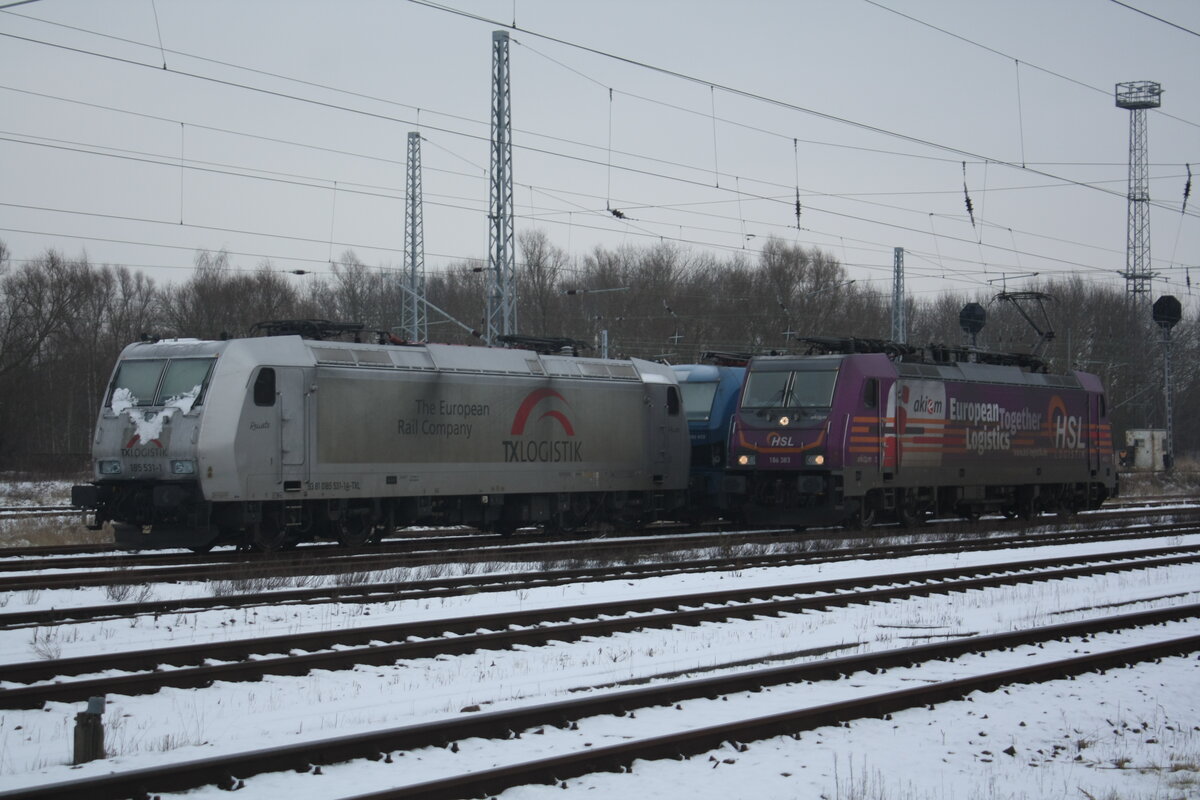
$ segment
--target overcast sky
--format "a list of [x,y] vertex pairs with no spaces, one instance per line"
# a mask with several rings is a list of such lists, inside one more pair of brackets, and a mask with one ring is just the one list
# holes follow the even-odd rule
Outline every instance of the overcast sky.
[[[466,259],[486,259],[492,31],[512,24],[511,64],[516,230],[540,229],[579,261],[594,248],[672,242],[692,253],[754,253],[772,236],[826,250],[846,264],[851,277],[890,290],[893,247],[904,247],[910,292],[982,291],[1003,275],[1077,273],[1124,287],[1129,112],[1114,107],[1113,84],[1140,79],[1162,83],[1162,109],[1148,113],[1154,294],[1188,295],[1187,278],[1200,279],[1200,188],[1181,215],[1187,163],[1200,173],[1200,7],[1194,0],[1128,0],[1161,22],[1110,0],[905,0],[681,1],[445,0],[444,6],[397,0],[44,0],[23,4],[0,0],[0,109],[0,234],[15,264],[54,250],[142,269],[161,282],[187,279],[198,249],[227,249],[236,267],[327,272],[348,248],[371,266],[403,266],[407,133],[421,131],[427,269],[433,271]],[[974,207],[974,226],[966,214],[964,179]]]

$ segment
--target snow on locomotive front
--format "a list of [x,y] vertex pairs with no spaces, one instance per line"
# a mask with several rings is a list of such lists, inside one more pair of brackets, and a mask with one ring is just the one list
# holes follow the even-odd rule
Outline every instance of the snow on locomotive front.
[[203,546],[212,538],[207,529],[207,508],[201,490],[197,444],[214,369],[228,343],[184,339],[133,343],[124,349],[115,368],[97,420],[92,450],[94,483],[72,487],[72,504],[93,513],[87,527],[97,529],[112,521],[119,543],[131,544],[151,537],[155,525],[177,530],[177,546]]

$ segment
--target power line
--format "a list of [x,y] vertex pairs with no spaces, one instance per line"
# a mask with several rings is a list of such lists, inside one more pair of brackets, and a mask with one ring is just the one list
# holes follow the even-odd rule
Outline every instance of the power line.
[[[1005,159],[986,156],[967,150],[817,110],[748,90],[742,89],[614,53],[476,14],[428,0],[407,0],[411,3],[492,25],[510,29],[567,47],[698,85],[746,99],[813,116],[869,132],[969,158],[983,161],[1019,170],[1024,170],[1050,178],[1086,186],[1066,178],[1018,164]],[[1124,198],[1122,194],[1094,187],[1087,187],[1118,196]]]
[[[970,152],[828,114],[764,96],[714,83],[662,68],[528,30],[513,27],[534,36],[634,65],[709,87],[713,90],[717,88],[737,95],[801,112],[915,143],[980,160],[986,163],[993,163],[1027,171],[1071,185],[1096,190],[1124,199],[1123,193],[1064,177],[1003,160],[979,155]],[[328,108],[404,124],[418,124],[398,118],[359,109],[209,76],[163,67],[164,71],[191,78]],[[9,33],[0,32],[1,36],[110,60],[134,66],[160,69],[142,62]],[[241,66],[222,61],[195,56],[189,56],[214,63],[312,86],[409,108],[416,107],[350,91]],[[506,27],[512,27],[503,23],[424,0],[408,0],[413,3]],[[522,149],[553,156],[578,160],[587,163],[598,164],[600,162],[523,145]],[[691,181],[673,176],[668,176],[630,167],[618,167],[624,169],[664,178],[683,181],[699,186],[707,186],[705,182]],[[483,137],[443,128],[433,128],[446,133],[482,140]],[[95,35],[133,43],[145,47],[153,45],[97,33]],[[674,163],[673,166],[700,171],[702,168]],[[581,142],[557,139],[581,146],[594,147]],[[62,26],[89,33],[93,32],[71,26]],[[457,117],[457,119],[478,122],[469,118]],[[644,158],[635,154],[627,154],[639,158]],[[555,141],[557,137],[545,137]]]
[[[218,169],[211,166],[202,166],[211,162],[196,162],[180,165],[172,157],[135,151],[119,150],[115,153],[106,153],[80,149],[81,146],[98,147],[97,145],[82,145],[76,142],[66,142],[66,140],[52,140],[47,137],[35,137],[57,143],[49,145],[45,142],[29,142],[18,139],[9,138],[0,132],[0,141],[7,141],[93,155],[115,158],[173,168],[183,166],[188,169],[236,177],[263,180],[306,188],[328,189],[334,180],[329,178],[319,178],[283,173],[269,173],[265,176],[233,171],[229,169]],[[337,181],[340,192],[393,200],[402,200],[401,190],[395,187],[372,187],[396,192],[396,194],[385,194],[375,191],[366,191],[344,188],[356,184],[342,180]],[[884,204],[872,203],[894,210],[917,213],[909,209]],[[598,209],[588,209],[574,203],[578,209],[599,213]],[[768,223],[757,220],[750,220],[756,224],[773,227]],[[786,198],[763,198],[782,203]],[[654,236],[658,235],[642,229],[642,233]],[[654,208],[657,206],[634,206],[634,208]],[[139,156],[149,156],[149,158],[136,157],[127,153],[135,153]],[[709,215],[725,219],[733,218],[720,215]],[[220,167],[229,167],[232,165],[219,164]],[[464,201],[468,198],[452,198]],[[70,148],[65,144],[78,145]],[[1026,255],[1038,256],[1035,252]],[[542,189],[529,185],[531,189]],[[675,205],[672,210],[680,210]],[[238,169],[249,169],[242,167],[234,167]],[[113,147],[104,149],[117,150]],[[267,172],[260,170],[254,170],[258,172]],[[832,196],[825,194],[821,196]]]
[[1115,4],[1181,31],[1191,35],[1200,37],[1200,33],[1140,9],[1119,0],[1110,0]]
[[[222,80],[208,76],[200,75],[173,70],[168,70],[177,74],[213,82],[220,84],[246,89],[252,91],[261,92],[279,97],[322,106],[334,109],[347,111],[353,113],[364,114],[378,118],[383,119],[400,122],[405,122],[397,118],[372,113],[361,110],[315,100],[285,93],[277,92],[243,84],[231,81]],[[637,173],[664,179],[682,182],[712,188],[707,182],[694,181],[676,176],[667,175],[663,173],[629,167],[620,167]],[[81,50],[51,43],[41,42],[26,39],[32,41],[54,47],[59,47],[76,52],[84,53],[103,58],[110,58],[114,60],[129,64],[146,67],[151,66],[142,62],[132,61],[102,54],[92,53],[89,51]],[[532,151],[556,157],[574,160],[583,163],[598,164],[598,161],[592,160],[546,150],[543,148],[526,148]],[[737,197],[748,197],[771,201],[777,201],[777,198],[775,198],[738,191],[734,192]],[[473,138],[481,139],[483,137],[474,137],[469,134],[464,133],[450,129],[437,129],[453,135],[466,136]],[[849,218],[854,219],[872,224],[886,224],[853,215],[841,215]],[[1099,188],[1095,186],[1077,181],[1065,180],[1065,185],[1084,186],[1088,188]],[[673,166],[678,166],[685,169],[700,171],[701,168],[687,165],[669,162],[660,162],[663,163],[672,163]],[[923,140],[909,138],[909,140],[918,142],[929,146],[940,147],[939,145]],[[923,235],[929,235],[928,233],[904,226],[891,226],[906,230],[917,232]],[[988,159],[984,158],[982,162],[986,163],[990,162],[1003,164],[1004,162],[993,159]],[[797,110],[812,113],[816,113],[820,116],[819,112],[814,112],[798,107],[793,107]],[[855,124],[850,121],[844,120],[840,120],[840,118],[832,117],[832,119],[845,122],[848,124]],[[889,135],[893,135],[892,133],[883,129],[875,129],[879,132],[885,133]],[[572,142],[570,143],[588,147],[593,146],[578,142]],[[703,83],[715,89],[718,86],[704,81]],[[1031,171],[1051,177],[1057,177],[1035,170]],[[3,34],[12,38],[25,39],[25,37],[18,37],[7,34]],[[642,158],[644,157],[633,154],[627,154],[633,157]],[[733,91],[724,87],[720,87],[724,91]],[[538,34],[526,31],[532,35],[537,36],[541,36]],[[769,98],[764,98],[769,102],[774,102],[778,104],[778,101],[770,101]],[[650,223],[653,224],[665,225],[669,223]],[[1108,193],[1120,196],[1122,196],[1115,192]],[[271,234],[256,234],[258,235],[271,236]],[[904,138],[908,138],[900,134],[894,134]],[[655,234],[644,232],[648,235],[652,236]],[[430,5],[427,3],[417,3],[423,5]],[[660,236],[656,238],[672,238]],[[687,241],[680,237],[679,241]],[[899,210],[912,211],[909,209],[901,209]],[[835,213],[837,212],[826,211],[826,213]],[[720,245],[709,244],[709,246],[718,246]],[[955,239],[958,237],[947,237],[951,239]],[[319,84],[310,84],[309,85],[319,86]],[[1018,252],[1014,248],[1011,252]],[[265,72],[261,74],[273,74]],[[952,152],[964,152],[955,150]],[[217,63],[228,63],[226,62],[214,62]],[[698,82],[698,79],[691,79]],[[1067,263],[1077,263],[1075,262],[1064,262]],[[769,183],[764,181],[764,185]],[[559,140],[562,141],[571,141],[569,140]],[[383,101],[387,103],[392,101]],[[550,139],[555,137],[546,137]],[[367,95],[359,95],[364,97]],[[825,196],[829,196],[826,192]],[[307,83],[302,81],[300,83]],[[977,156],[975,158],[982,158]]]
[[[1017,57],[967,37],[887,6],[877,0],[862,0],[864,2],[918,24],[1011,61],[1017,61]],[[1020,58],[1020,63],[1048,75],[1107,96],[1111,96],[1112,89],[1098,87]],[[1200,127],[1200,124],[1160,110],[1158,111],[1164,116],[1194,127]]]
[[[11,139],[0,135],[0,141],[10,141],[25,144],[35,145],[68,151],[128,160],[173,168],[180,166],[190,169],[236,177],[264,180],[307,188],[328,189],[331,183],[331,179],[319,179],[306,176],[290,176],[302,178],[302,180],[291,180],[278,177],[269,177],[189,164],[179,165],[178,162],[165,160],[167,156],[146,158],[109,153],[102,153],[65,146],[61,144],[47,144],[43,142],[27,142],[17,139]],[[813,211],[825,213],[848,218],[874,225],[882,225],[924,235],[928,234],[911,227],[887,223],[858,216],[821,208],[816,206],[811,206]],[[365,191],[345,188],[340,181],[338,184],[340,192],[394,200],[403,199],[401,194],[383,194],[379,192]],[[1065,264],[1087,268],[1085,264],[1026,251],[1021,251],[1014,248],[1000,248],[1015,254],[1023,254],[1030,257],[1054,260]],[[941,238],[962,243],[975,243],[975,240],[969,240],[944,234],[937,234]],[[698,242],[694,240],[685,240],[682,236],[677,239],[682,243],[702,244],[706,246],[722,246],[717,243],[711,242]],[[910,209],[883,204],[871,203],[894,210],[912,213],[919,213]],[[634,226],[642,235],[662,239],[662,235]],[[434,204],[462,210],[478,210],[467,207],[435,202]],[[787,198],[779,197],[763,197],[758,198],[781,203],[786,202]],[[225,231],[245,234],[254,232],[240,230],[220,229]],[[756,224],[771,227],[776,226],[757,220],[750,220]],[[646,221],[651,224],[675,226],[674,224]],[[1088,246],[1087,244],[1060,240],[1066,243],[1084,246]],[[708,215],[729,220],[734,218],[722,215]],[[65,213],[85,214],[90,212],[69,211]],[[1039,234],[1032,234],[1022,231],[1023,235],[1039,236]],[[129,218],[133,221],[147,221],[140,218]],[[276,234],[255,234],[265,236],[276,236]],[[530,189],[546,190],[529,185]],[[574,203],[578,209],[589,210]],[[600,209],[592,209],[593,213],[600,213]],[[594,226],[585,226],[600,230],[605,230]],[[318,183],[310,183],[305,181],[321,181]],[[993,227],[1002,228],[1005,226],[993,225]],[[643,208],[654,208],[654,206],[644,206]],[[453,199],[465,200],[468,198],[454,198]],[[997,247],[989,243],[988,247]],[[374,247],[371,249],[388,249]],[[58,210],[56,209],[41,209],[45,210]],[[726,232],[732,234],[733,230]],[[1052,239],[1055,237],[1043,237]],[[60,142],[64,140],[54,140]]]

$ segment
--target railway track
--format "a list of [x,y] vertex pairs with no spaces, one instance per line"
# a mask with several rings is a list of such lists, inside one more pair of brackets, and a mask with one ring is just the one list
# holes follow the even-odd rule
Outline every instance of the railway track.
[[[0,681],[28,685],[0,690],[0,708],[33,708],[50,701],[80,701],[94,695],[152,693],[166,687],[197,688],[221,681],[257,680],[267,675],[303,675],[315,669],[348,669],[361,664],[380,665],[405,660],[579,640],[591,636],[787,614],[893,600],[1200,562],[1200,544],[1065,558],[1042,559],[884,575],[736,589],[513,612],[302,633],[0,665]],[[65,676],[124,670],[124,675],[63,682]],[[205,664],[212,659],[232,663]]]
[[30,518],[55,517],[80,514],[79,509],[69,505],[23,505],[19,506],[0,506],[0,521],[5,520],[25,519]]
[[[999,548],[1020,548],[1077,543],[1084,537],[1090,541],[1117,541],[1141,538],[1149,534],[1143,527],[1101,533],[1068,530],[1039,534],[1022,534],[971,541],[898,543],[838,548],[823,551],[761,552],[742,551],[743,541],[723,541],[719,546],[732,552],[717,557],[658,560],[577,567],[392,581],[378,580],[329,586],[192,597],[171,600],[130,602],[0,613],[0,629],[74,621],[187,612],[216,608],[245,608],[305,603],[372,603],[446,596],[454,592],[497,592],[609,580],[619,577],[649,578],[684,573],[828,563],[852,559],[875,560],[892,557]],[[149,570],[129,571],[96,575],[91,585],[147,584],[155,581],[184,580],[179,571],[171,569],[157,573]],[[0,587],[13,591],[80,587],[82,576],[56,575],[43,578],[0,578]],[[248,567],[216,574],[209,569],[192,580],[219,578],[251,584],[276,573]],[[557,556],[580,561],[603,560],[612,554],[575,546]],[[440,556],[415,553],[407,564],[390,560],[375,569],[384,570],[440,562]],[[1153,535],[1181,535],[1200,531],[1200,523],[1180,523],[1156,526]],[[537,560],[537,555],[525,549],[508,558],[519,561]],[[816,534],[791,535],[790,541],[798,548]],[[775,535],[769,541],[770,548],[790,546]],[[358,561],[350,572],[366,572],[369,567]],[[321,562],[321,570],[329,573],[331,565]],[[544,553],[541,557],[550,559],[555,553]],[[491,557],[503,561],[503,553]]]
[[[675,706],[806,681],[835,681],[841,676],[905,667],[938,659],[952,659],[971,653],[985,653],[1190,619],[1200,615],[1200,604],[1170,608],[789,665],[738,670],[707,678],[664,682],[639,688],[597,692],[566,700],[491,712],[463,713],[436,721],[126,771],[0,793],[1,799],[59,800],[143,797],[153,792],[182,791],[210,784],[236,790],[250,777],[267,772],[310,772],[321,766],[358,759],[390,760],[393,752],[435,747],[456,748],[459,740],[506,739],[528,732],[545,732],[547,727],[572,728],[597,715],[633,716],[637,710]],[[727,742],[742,743],[867,717],[875,717],[1015,684],[1047,681],[1200,650],[1200,634],[1162,636],[1133,646],[1096,648],[1096,652],[1064,658],[1037,658],[1024,666],[920,684],[908,689],[872,693],[838,702],[798,707],[698,728],[681,724],[674,732],[646,737],[630,736],[629,741],[606,747],[589,747],[581,742],[547,758],[506,764],[364,795],[359,800],[393,798],[457,798],[496,793],[521,784],[557,782],[590,772],[626,768],[638,759],[681,758],[711,750]]]
[[[230,548],[199,554],[174,551],[134,551],[118,549],[111,543],[6,547],[0,544],[0,569],[55,569],[113,565],[136,566],[181,564],[285,562],[290,559],[307,557],[319,552],[322,558],[353,554],[333,542],[306,543],[299,550],[270,554],[243,552]],[[395,532],[364,551],[374,553],[406,552],[414,548],[470,551],[475,548],[496,546],[499,541],[514,544],[538,544],[556,541],[592,541],[614,535],[649,539],[662,534],[714,532],[736,534],[737,530],[727,523],[688,527],[672,523],[658,523],[640,531],[602,533],[594,531],[550,534],[532,529],[519,531],[513,539],[503,539],[492,533],[482,534],[472,528],[408,529]],[[1180,497],[1125,501],[1109,501],[1102,509],[1079,513],[1077,520],[1137,518],[1155,514],[1196,512],[1200,497]],[[1032,525],[1061,523],[1062,517],[1046,515],[1031,522],[1005,520],[1001,517],[989,517],[971,524],[960,519],[934,520],[922,528],[931,530],[950,529],[964,532],[1025,527]],[[60,516],[69,506],[16,506],[0,510],[0,521],[23,514]],[[873,535],[889,535],[895,529],[884,526],[871,530]],[[30,566],[17,566],[27,560]],[[37,509],[56,509],[43,512]]]
[[[816,531],[800,532],[769,530],[544,543],[508,543],[491,536],[486,547],[422,550],[418,544],[398,550],[349,552],[335,548],[268,559],[246,559],[244,554],[230,553],[228,557],[203,563],[186,562],[156,566],[157,562],[99,560],[72,571],[58,559],[14,562],[13,574],[3,574],[10,562],[0,560],[0,591],[23,591],[193,581],[250,581],[301,576],[362,574],[448,562],[541,563],[562,561],[620,563],[625,571],[652,570],[683,571],[699,565],[690,560],[666,565],[638,564],[670,552],[712,550],[730,553],[721,560],[730,565],[776,565],[844,558],[879,558],[943,552],[1076,543],[1083,540],[1110,541],[1156,535],[1182,535],[1200,530],[1200,520],[1130,526],[1124,529],[1092,530],[1085,524],[1049,531],[1029,531],[1016,526],[1012,535],[981,534],[978,538],[964,538],[955,530],[948,539],[938,529],[905,532],[924,540],[910,543],[892,543],[899,529],[880,530],[869,538],[879,542],[865,547],[838,547],[830,542],[839,539],[863,540],[862,532]],[[352,598],[357,593],[377,590],[378,583],[365,587],[329,587],[293,593],[272,593],[267,602]],[[756,546],[778,549],[793,548],[798,552],[755,555],[735,552]],[[0,614],[0,625],[29,624],[33,616],[20,623],[8,614]],[[142,611],[150,613],[172,610],[165,604],[146,604]],[[102,615],[108,612],[101,608],[78,612],[65,609],[50,614],[88,613]],[[576,571],[571,577],[580,581],[596,569]],[[819,555],[804,552],[819,546],[831,552]],[[230,597],[205,602],[235,604]]]

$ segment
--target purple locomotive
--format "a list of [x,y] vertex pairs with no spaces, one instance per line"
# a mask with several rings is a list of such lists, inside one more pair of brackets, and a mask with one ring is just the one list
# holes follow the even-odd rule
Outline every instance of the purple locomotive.
[[972,519],[990,511],[1027,518],[1042,511],[1072,511],[1095,507],[1117,492],[1117,476],[1104,392],[1098,377],[1087,373],[1047,374],[1037,358],[942,348],[918,349],[892,343],[858,339],[810,339],[824,355],[756,357],[751,363],[730,431],[727,486],[749,521],[798,526],[844,523],[864,527],[884,518],[912,525],[931,515],[957,514]]

